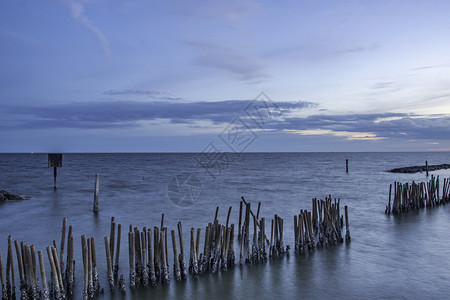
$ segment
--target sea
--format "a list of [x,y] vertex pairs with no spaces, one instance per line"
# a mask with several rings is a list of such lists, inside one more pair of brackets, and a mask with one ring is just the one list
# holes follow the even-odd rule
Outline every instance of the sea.
[[[385,210],[389,197],[389,186],[395,182],[427,182],[431,176],[439,176],[441,183],[450,176],[450,170],[432,171],[428,176],[424,173],[403,174],[386,172],[394,168],[418,165],[450,163],[450,152],[369,152],[365,153],[353,152],[303,153],[62,153],[62,167],[57,169],[57,188],[54,189],[53,168],[48,167],[48,154],[41,153],[0,154],[0,189],[23,196],[25,200],[0,202],[0,251],[5,269],[8,236],[44,251],[55,240],[59,246],[63,217],[72,226],[75,239],[76,278],[74,299],[82,299],[83,273],[81,254],[81,235],[95,237],[100,284],[104,291],[97,299],[352,299],[450,299],[450,204],[397,215],[386,215]],[[189,245],[189,228],[202,228],[201,246],[206,225],[214,220],[217,206],[219,222],[225,223],[229,207],[232,207],[230,221],[237,227],[241,197],[251,204],[254,211],[261,202],[260,215],[270,221],[275,214],[284,219],[284,243],[291,246],[290,254],[263,263],[239,265],[236,242],[236,267],[213,274],[203,274],[196,278],[189,276],[186,281],[177,282],[173,275],[173,255],[169,246],[170,283],[133,290],[127,289],[126,294],[109,291],[103,237],[109,235],[111,218],[122,225],[122,238],[119,274],[124,274],[128,282],[128,251],[127,232],[130,225],[141,228],[159,226],[164,213],[164,226],[176,230],[178,221],[183,223],[184,244]],[[311,209],[313,198],[324,199],[330,195],[334,199],[340,199],[340,206],[348,205],[351,242],[338,244],[299,255],[294,254],[294,216],[302,209]],[[99,213],[93,213],[93,206],[96,174],[99,175]],[[14,254],[17,292],[18,288],[17,262]],[[51,278],[45,254],[47,281]]]

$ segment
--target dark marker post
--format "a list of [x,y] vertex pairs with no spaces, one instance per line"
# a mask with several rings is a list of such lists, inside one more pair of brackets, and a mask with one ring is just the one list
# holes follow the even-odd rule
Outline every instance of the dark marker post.
[[346,173],[350,172],[348,170],[348,159],[346,159]]
[[48,167],[53,167],[54,169],[54,189],[56,189],[57,167],[62,167],[62,154],[60,153],[54,153],[50,154],[49,152],[48,157]]

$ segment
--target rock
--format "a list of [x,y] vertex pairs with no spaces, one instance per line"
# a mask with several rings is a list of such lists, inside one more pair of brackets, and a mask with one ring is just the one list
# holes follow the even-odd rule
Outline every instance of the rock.
[[[426,170],[426,166],[412,166],[410,167],[398,168],[390,170],[387,172],[400,173],[410,173],[425,172]],[[434,171],[444,169],[448,169],[450,168],[450,164],[441,164],[439,165],[429,165],[428,167],[428,171]]]
[[0,202],[2,202],[8,200],[25,200],[21,196],[10,193],[4,190],[0,190]]

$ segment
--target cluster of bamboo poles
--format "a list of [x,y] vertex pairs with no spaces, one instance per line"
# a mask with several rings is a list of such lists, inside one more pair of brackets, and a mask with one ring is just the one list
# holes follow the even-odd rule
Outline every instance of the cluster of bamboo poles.
[[404,183],[394,182],[393,201],[391,201],[392,197],[392,183],[389,188],[389,199],[385,211],[386,214],[399,214],[414,210],[429,208],[443,204],[444,204],[450,201],[450,178],[444,178],[442,189],[442,199],[440,196],[440,185],[439,176],[435,177],[432,175],[430,180],[426,182],[415,183],[414,181],[411,183]]
[[[14,240],[20,279],[20,299],[66,299],[74,294],[75,269],[74,250],[74,238],[71,225],[67,230],[67,219],[63,218],[61,241],[58,249],[56,241],[46,248],[51,274],[50,280],[47,282],[42,251],[37,251],[42,284],[40,289],[39,284],[35,246]],[[171,230],[173,257],[173,276],[177,281],[186,280],[188,271],[194,278],[202,274],[223,271],[235,266],[235,225],[230,223],[231,205],[228,210],[225,226],[218,221],[219,206],[216,208],[214,220],[205,227],[203,246],[203,253],[200,253],[201,235],[201,228],[190,228],[190,256],[187,268],[186,264],[182,223],[178,221],[177,230]],[[138,228],[130,225],[128,233],[129,281],[130,289],[145,287],[161,283],[165,284],[171,281],[168,250],[169,229],[164,226],[164,213],[159,226]],[[289,245],[285,246],[283,240],[284,220],[277,215],[271,220],[270,238],[266,233],[266,218],[260,218],[261,203],[259,201],[256,214],[243,196],[240,202],[238,231],[239,255],[239,264],[266,262],[269,259],[275,259],[289,254]],[[339,200],[332,203],[331,197],[320,201],[313,199],[313,211],[301,210],[299,215],[294,217],[294,226],[296,254],[314,248],[315,236],[319,236],[317,246],[325,245],[342,241],[340,233],[343,221],[339,214]],[[118,287],[120,291],[126,292],[127,284],[124,273],[119,276],[119,262],[121,239],[121,224],[117,224],[112,216],[109,235],[104,236],[105,253],[107,264],[107,276],[109,287],[112,292]],[[97,265],[95,241],[94,237],[87,238],[83,233],[81,237],[81,246],[84,276],[83,299],[92,299],[103,292],[100,283]],[[13,257],[13,243],[11,235],[8,239],[7,264],[5,277],[0,252],[0,273],[2,288],[2,299],[16,299]],[[348,225],[347,207],[345,207],[345,217],[347,228],[346,240],[350,240]],[[249,233],[253,221],[253,236]]]
[[[339,242],[343,242],[342,231],[344,224],[344,217],[340,213],[340,199],[335,199],[334,204],[331,195],[329,197],[325,197],[325,200],[314,198],[312,200],[312,211],[300,210],[300,214],[294,216],[294,229],[295,253],[302,254],[312,250],[316,247],[320,248],[336,244]],[[346,230],[345,239],[347,243],[351,241],[348,219],[348,207],[345,205],[345,222]]]
[[[69,227],[67,257],[67,265],[64,271],[64,259],[65,237],[67,223],[67,219],[63,218],[63,224],[62,235],[59,254],[56,242],[54,239],[52,246],[46,247],[46,250],[51,271],[51,281],[47,284],[46,274],[44,264],[44,256],[42,251],[37,251],[37,254],[42,284],[42,290],[40,290],[37,269],[36,250],[34,245],[29,246],[22,241],[19,243],[16,239],[14,242],[18,268],[20,284],[20,299],[49,299],[52,293],[56,299],[65,299],[67,295],[73,295],[75,262],[73,258],[73,250],[74,248],[72,230],[72,226]],[[8,242],[6,281],[3,272],[3,267],[0,253],[0,274],[2,285],[2,299],[16,299],[15,282],[12,243],[12,239],[9,235]]]

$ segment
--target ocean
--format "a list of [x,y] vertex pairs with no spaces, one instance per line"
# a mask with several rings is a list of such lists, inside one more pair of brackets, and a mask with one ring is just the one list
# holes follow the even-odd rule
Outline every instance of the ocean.
[[[403,174],[386,172],[390,169],[416,165],[450,163],[450,152],[392,153],[244,153],[240,155],[209,153],[127,153],[63,154],[63,166],[58,168],[57,189],[53,189],[53,169],[47,166],[47,154],[0,154],[0,188],[22,196],[25,200],[0,202],[0,251],[6,267],[7,237],[35,245],[37,250],[43,250],[55,240],[60,245],[62,219],[66,217],[75,237],[76,283],[75,299],[81,299],[83,278],[80,236],[95,237],[101,286],[106,292],[99,299],[222,299],[243,298],[280,299],[293,298],[318,299],[449,299],[450,265],[450,207],[446,205],[395,216],[384,213],[389,198],[389,185],[396,182],[429,181],[425,173]],[[261,201],[261,216],[269,220],[276,214],[284,219],[284,243],[291,246],[290,255],[264,263],[239,266],[236,241],[236,266],[228,271],[202,275],[195,279],[190,275],[186,281],[177,282],[173,276],[171,246],[169,252],[171,283],[127,291],[126,295],[116,292],[111,294],[108,287],[103,237],[109,235],[111,216],[123,226],[119,274],[124,274],[128,282],[127,230],[130,224],[138,228],[160,226],[162,212],[167,230],[176,229],[178,221],[182,221],[185,245],[189,245],[189,231],[191,227],[202,229],[202,246],[205,226],[214,220],[215,210],[219,207],[218,220],[225,224],[228,208],[232,205],[231,222],[237,227],[240,200],[242,196],[256,208]],[[311,198],[323,199],[329,196],[340,199],[341,207],[348,205],[352,242],[339,244],[300,255],[294,254],[294,238],[293,217],[302,209],[311,210]],[[99,213],[93,213],[95,174],[100,174]],[[429,172],[442,179],[450,177],[450,169]],[[16,274],[16,288],[18,292],[18,274]],[[346,159],[350,164],[346,174]],[[47,280],[51,274],[47,265]],[[15,269],[17,273],[17,262],[14,254]]]

